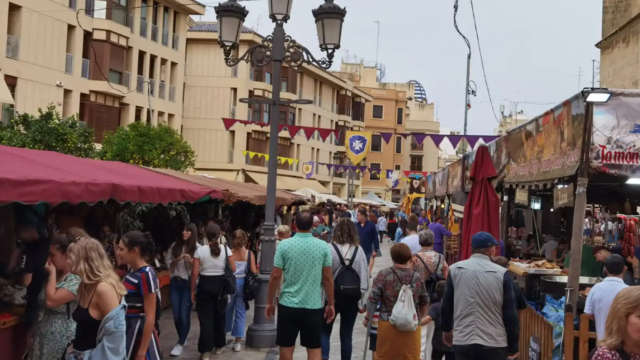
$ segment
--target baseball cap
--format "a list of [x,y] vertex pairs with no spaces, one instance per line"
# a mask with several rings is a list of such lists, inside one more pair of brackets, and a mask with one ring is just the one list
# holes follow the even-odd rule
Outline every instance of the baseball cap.
[[499,244],[492,235],[486,232],[478,232],[472,237],[471,246],[474,249],[479,249],[488,248],[494,246],[499,246]]

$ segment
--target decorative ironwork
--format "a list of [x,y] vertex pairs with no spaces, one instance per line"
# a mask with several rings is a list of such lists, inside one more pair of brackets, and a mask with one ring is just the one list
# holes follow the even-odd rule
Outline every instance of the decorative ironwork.
[[226,65],[230,67],[235,66],[242,61],[249,62],[251,61],[255,66],[262,67],[268,65],[272,60],[271,56],[272,46],[272,36],[267,36],[262,42],[261,44],[256,44],[252,46],[242,55],[237,57],[231,53],[237,48],[237,45],[230,47],[223,46],[224,57]]
[[335,50],[327,50],[327,58],[316,59],[309,50],[287,35],[285,38],[285,52],[284,61],[289,67],[296,68],[305,63],[309,65],[314,64],[319,67],[326,70],[330,68],[332,64]]

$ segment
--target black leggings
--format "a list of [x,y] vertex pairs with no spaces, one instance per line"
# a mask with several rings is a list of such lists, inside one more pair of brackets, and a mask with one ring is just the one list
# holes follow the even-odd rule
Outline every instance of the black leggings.
[[209,352],[226,346],[225,321],[225,311],[227,303],[227,296],[221,294],[223,286],[223,276],[201,276],[199,278],[196,297],[196,308],[200,325],[200,334],[198,342],[198,353],[204,353]]

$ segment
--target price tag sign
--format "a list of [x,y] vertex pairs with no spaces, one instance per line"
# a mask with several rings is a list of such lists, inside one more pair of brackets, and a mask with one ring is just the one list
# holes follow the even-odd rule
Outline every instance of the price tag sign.
[[532,335],[530,339],[528,354],[529,352],[529,360],[540,360],[541,347],[539,338],[535,335]]

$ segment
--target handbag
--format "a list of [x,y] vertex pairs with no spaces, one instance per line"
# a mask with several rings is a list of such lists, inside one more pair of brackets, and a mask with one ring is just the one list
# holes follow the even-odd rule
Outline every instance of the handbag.
[[228,254],[227,250],[227,246],[224,246],[225,256],[225,266],[223,278],[224,283],[223,284],[223,291],[224,295],[234,295],[236,291],[236,278],[230,266]]
[[245,301],[253,301],[256,297],[260,287],[259,283],[260,279],[259,275],[255,273],[251,270],[251,251],[249,250],[248,252],[246,273],[245,280],[243,287],[243,295]]

